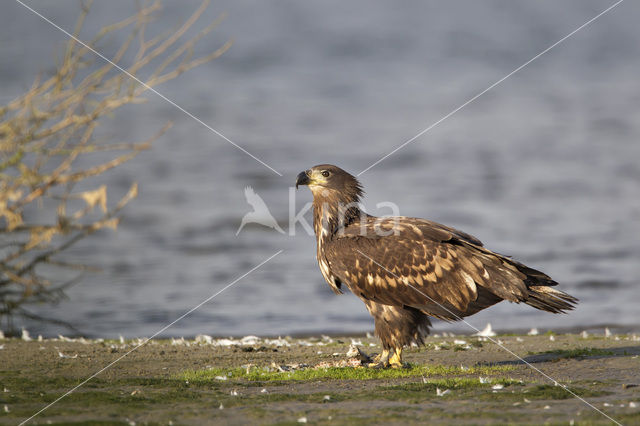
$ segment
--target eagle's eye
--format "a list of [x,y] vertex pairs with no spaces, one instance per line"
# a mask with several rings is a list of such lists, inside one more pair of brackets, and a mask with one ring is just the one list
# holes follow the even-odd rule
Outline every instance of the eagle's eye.
[[322,176],[325,177],[325,178],[330,176],[330,172],[326,170],[325,170],[321,172]]

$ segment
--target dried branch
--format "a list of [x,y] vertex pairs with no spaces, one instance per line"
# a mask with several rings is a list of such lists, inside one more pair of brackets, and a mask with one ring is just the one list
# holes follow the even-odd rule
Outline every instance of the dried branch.
[[[147,27],[161,8],[160,1],[144,2],[132,16],[101,29],[95,37],[84,45],[72,38],[67,43],[54,75],[44,79],[38,76],[28,91],[0,108],[0,327],[3,320],[10,325],[12,313],[31,318],[36,316],[23,309],[24,305],[35,302],[54,303],[64,297],[63,289],[79,278],[66,282],[63,274],[50,271],[76,271],[83,273],[91,268],[60,259],[65,251],[84,238],[106,228],[117,228],[120,212],[137,194],[136,183],[114,206],[108,203],[109,188],[103,185],[79,192],[73,191],[78,182],[89,183],[93,177],[103,174],[128,161],[147,148],[170,127],[169,122],[156,134],[142,142],[113,141],[94,137],[97,125],[123,106],[144,103],[143,93],[149,88],[172,79],[195,67],[217,58],[231,46],[229,41],[208,54],[193,58],[195,45],[215,28],[219,19],[208,25],[187,40],[181,40],[201,19],[210,2],[205,0],[175,32],[166,32],[149,40],[145,39]],[[105,36],[118,34],[127,31],[121,45],[106,64],[90,50],[100,51],[99,44]],[[113,153],[112,157],[91,166],[82,166],[79,160],[99,153]],[[89,3],[81,8],[74,32],[78,38],[90,8]],[[45,212],[46,221],[35,223],[30,212],[40,210],[38,217],[42,218],[42,207],[57,204],[56,208],[49,207]],[[115,63],[140,80],[141,84],[119,70]],[[134,57],[133,63],[127,67],[122,65],[124,57]]]

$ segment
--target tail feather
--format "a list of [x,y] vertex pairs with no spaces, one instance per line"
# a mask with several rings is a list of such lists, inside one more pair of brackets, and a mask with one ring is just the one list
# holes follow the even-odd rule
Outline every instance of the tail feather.
[[573,310],[578,301],[578,299],[562,291],[546,286],[529,286],[529,296],[525,303],[537,309],[554,313],[564,313],[568,310]]

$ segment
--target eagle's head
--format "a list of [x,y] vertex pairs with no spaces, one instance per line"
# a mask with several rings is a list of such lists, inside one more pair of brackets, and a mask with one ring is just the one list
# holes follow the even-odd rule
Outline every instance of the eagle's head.
[[336,198],[344,202],[357,202],[364,192],[361,185],[354,176],[334,165],[326,164],[321,164],[311,168],[298,174],[296,182],[296,189],[300,185],[308,185],[314,196],[314,197],[331,198]]
[[360,197],[363,193],[361,185],[354,176],[334,165],[322,164],[313,167],[298,174],[296,182],[296,188],[300,185],[307,185],[313,194],[314,216],[314,228],[317,238],[324,238],[335,233],[338,228],[346,226],[362,215],[359,206]]

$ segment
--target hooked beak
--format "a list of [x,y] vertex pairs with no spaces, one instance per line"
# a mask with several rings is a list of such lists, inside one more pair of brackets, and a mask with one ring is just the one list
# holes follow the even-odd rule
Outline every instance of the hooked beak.
[[299,185],[307,185],[312,182],[311,181],[308,176],[306,171],[303,171],[298,174],[296,181],[296,188],[297,190]]

